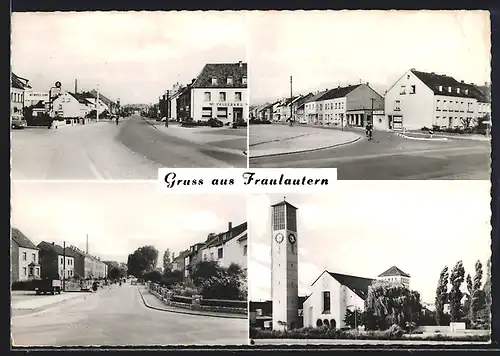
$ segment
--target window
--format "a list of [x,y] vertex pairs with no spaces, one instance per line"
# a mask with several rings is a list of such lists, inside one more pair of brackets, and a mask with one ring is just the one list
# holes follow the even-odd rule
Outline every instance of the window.
[[447,111],[447,101],[445,100],[443,100],[443,111]]
[[247,82],[247,78],[245,75],[242,79],[242,84],[245,84],[246,86]]
[[223,257],[223,248],[221,248],[223,247],[219,248],[217,252],[218,252],[218,259],[222,259]]
[[236,101],[240,102],[242,99],[242,93],[240,92],[235,92],[235,101]]
[[457,94],[461,93],[460,92],[460,88],[457,87],[456,90]]
[[32,253],[32,261],[35,262],[36,262],[36,254],[34,253]]
[[40,271],[39,267],[36,267],[35,270],[35,274],[36,276],[40,276]]
[[410,94],[415,94],[416,92],[416,87],[415,85],[411,85],[410,88]]
[[23,276],[26,276],[27,274],[27,268],[25,267],[23,267]]
[[439,91],[443,91],[443,86],[441,85],[439,85]]
[[228,77],[227,79],[227,83],[228,85],[232,85],[233,83],[233,78],[232,77]]
[[448,88],[448,92],[451,93],[452,92],[452,88],[450,85]]
[[22,259],[23,261],[27,261],[27,254],[28,253],[24,252],[22,254]]
[[245,245],[244,246],[243,251],[243,255],[246,256],[247,256],[247,252],[248,248],[247,247],[249,246]]
[[208,118],[208,119],[212,118],[212,107],[203,107],[202,110],[202,118]]
[[226,93],[224,92],[220,92],[219,95],[219,101],[221,102],[225,102],[226,100]]
[[211,101],[211,93],[209,92],[205,92],[204,95],[204,101],[208,102]]
[[465,94],[468,95],[468,89],[465,89]]
[[280,205],[273,208],[273,213],[272,220],[273,224],[272,225],[274,230],[281,230],[285,228],[285,207],[284,205]]
[[464,102],[461,102],[460,107],[460,111],[463,112],[464,112]]
[[211,252],[210,255],[210,260],[212,260],[213,262],[214,258],[214,252]]
[[220,118],[227,118],[228,116],[227,112],[227,108],[225,107],[218,107],[217,110],[217,117]]
[[395,105],[394,109],[395,111],[399,111],[401,110],[400,107],[400,101],[398,100],[395,101]]
[[468,102],[468,112],[472,112],[472,102]]
[[287,209],[286,226],[287,224],[286,228],[290,230],[295,232],[297,231],[297,227],[296,210],[292,208],[288,207]]
[[216,77],[212,77],[212,85],[217,85],[217,78]]
[[402,85],[400,91],[400,95],[405,95],[406,93],[406,86]]
[[328,291],[324,291],[323,294],[323,313],[329,313],[330,311],[330,292]]
[[64,259],[62,256],[60,259],[60,263],[63,264],[64,264]]
[[441,111],[440,102],[440,100],[436,100],[436,111]]

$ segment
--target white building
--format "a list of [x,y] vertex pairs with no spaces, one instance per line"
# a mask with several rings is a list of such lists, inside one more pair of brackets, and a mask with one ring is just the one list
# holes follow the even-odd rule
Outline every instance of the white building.
[[226,124],[239,120],[243,120],[247,121],[249,116],[249,105],[247,87],[247,64],[240,62],[238,63],[228,63],[206,64],[202,71],[193,83],[191,93],[191,117],[196,121],[206,121],[212,118],[216,118]]
[[397,267],[393,266],[381,274],[377,277],[378,280],[382,280],[393,283],[398,283],[402,284],[408,289],[410,289],[410,282],[411,276],[408,274],[404,272]]
[[92,109],[91,104],[87,98],[81,94],[77,94],[68,92],[64,92],[53,100],[52,105],[52,116],[64,118],[84,118]]
[[491,112],[489,97],[473,84],[467,84],[462,81],[460,82],[450,76],[424,72],[411,69],[402,75],[390,88],[386,93],[385,100],[385,110],[387,118],[387,129],[402,130],[402,129],[419,130],[425,127],[430,128],[434,126],[442,128],[462,128],[473,126],[477,120]]
[[305,101],[304,106],[304,117],[305,121],[309,124],[318,124],[319,122],[319,118],[320,106],[318,101],[323,95],[327,93],[326,89],[325,91],[318,92]]
[[174,84],[172,89],[169,94],[169,119],[173,120],[177,120],[178,119],[177,114],[177,99],[180,95],[182,93],[182,89],[183,89],[182,85],[177,82],[178,83]]
[[24,118],[25,97],[25,93],[32,90],[28,80],[24,78],[20,77],[13,73],[11,75],[11,83],[10,87],[11,101],[10,99],[11,107],[11,118],[14,119],[19,120]]
[[219,265],[226,268],[233,263],[238,264],[242,269],[247,270],[247,251],[248,247],[247,234],[247,224],[246,222],[233,227],[231,221],[228,225],[228,230],[215,236],[202,247],[201,252],[203,260],[218,261]]
[[11,278],[12,282],[17,281],[23,281],[35,278],[40,278],[41,274],[41,268],[39,262],[39,250],[36,245],[18,229],[12,227],[11,234]]
[[304,326],[317,327],[319,319],[322,324],[328,324],[335,328],[341,328],[345,327],[344,320],[347,310],[353,311],[357,309],[364,310],[364,300],[367,298],[368,288],[372,283],[374,279],[352,276],[325,271],[311,284],[311,293],[304,303],[303,309],[304,321]]
[[297,213],[297,208],[285,201],[270,206],[272,210],[271,245],[271,287],[272,309],[273,313],[272,318],[272,328],[275,330],[282,330],[286,328],[292,329],[296,327],[299,321],[298,277],[298,252]]

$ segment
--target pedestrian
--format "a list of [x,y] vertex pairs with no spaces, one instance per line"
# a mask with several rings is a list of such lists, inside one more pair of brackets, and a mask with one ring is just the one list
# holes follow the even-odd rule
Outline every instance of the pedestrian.
[[368,122],[365,128],[366,131],[366,135],[369,141],[370,140],[372,139],[373,128],[373,124],[372,126],[371,122]]
[[119,123],[119,117],[117,114],[115,121],[116,119],[116,124],[118,127]]

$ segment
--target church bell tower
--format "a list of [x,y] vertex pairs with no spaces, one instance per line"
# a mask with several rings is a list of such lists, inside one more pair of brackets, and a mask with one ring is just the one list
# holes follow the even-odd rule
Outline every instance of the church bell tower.
[[271,216],[272,220],[271,249],[271,281],[272,311],[273,315],[272,324],[273,330],[293,329],[297,327],[298,315],[298,253],[297,218],[297,208],[284,200],[271,206],[272,212]]

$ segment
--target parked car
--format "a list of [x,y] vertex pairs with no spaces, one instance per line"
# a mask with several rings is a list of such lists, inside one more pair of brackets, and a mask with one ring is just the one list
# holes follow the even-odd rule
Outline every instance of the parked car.
[[27,121],[21,118],[12,118],[11,123],[11,128],[14,129],[22,129],[26,127],[27,127]]
[[57,293],[57,294],[61,294],[61,280],[46,278],[45,279],[41,279],[36,281],[35,284],[35,290],[37,295],[49,293],[53,295]]

